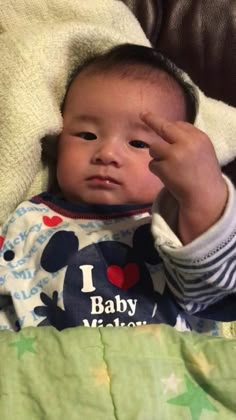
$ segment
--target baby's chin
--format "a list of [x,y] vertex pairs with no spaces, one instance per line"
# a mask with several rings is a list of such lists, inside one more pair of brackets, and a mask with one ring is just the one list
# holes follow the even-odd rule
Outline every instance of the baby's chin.
[[151,204],[153,200],[151,201],[146,201],[142,200],[140,197],[134,198],[136,197],[127,197],[113,196],[105,194],[90,194],[85,196],[77,195],[73,195],[65,193],[63,193],[63,196],[65,200],[71,203],[75,204],[79,204],[102,205],[140,205]]

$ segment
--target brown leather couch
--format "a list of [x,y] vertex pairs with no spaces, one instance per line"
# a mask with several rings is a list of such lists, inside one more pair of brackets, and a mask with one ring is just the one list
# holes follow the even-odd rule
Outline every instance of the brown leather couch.
[[[143,29],[153,46],[157,48],[171,59],[181,68],[187,72],[193,80],[207,95],[225,102],[236,107],[236,0],[122,0],[132,11],[139,21]],[[236,159],[222,170],[229,175],[236,185]]]

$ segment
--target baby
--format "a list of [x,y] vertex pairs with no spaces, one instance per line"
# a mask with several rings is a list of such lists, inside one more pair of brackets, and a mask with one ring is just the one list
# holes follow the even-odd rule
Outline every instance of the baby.
[[63,129],[58,139],[57,178],[60,194],[43,193],[21,204],[2,227],[0,241],[0,295],[10,295],[12,305],[3,299],[0,315],[0,328],[17,329],[28,326],[52,325],[59,329],[77,326],[136,326],[151,323],[167,323],[181,330],[190,329],[218,333],[216,320],[228,321],[236,318],[234,307],[235,285],[236,223],[233,222],[236,204],[235,190],[229,179],[222,175],[211,140],[194,126],[197,105],[193,90],[182,78],[175,66],[153,49],[127,44],[117,47],[84,63],[72,76],[62,107]]

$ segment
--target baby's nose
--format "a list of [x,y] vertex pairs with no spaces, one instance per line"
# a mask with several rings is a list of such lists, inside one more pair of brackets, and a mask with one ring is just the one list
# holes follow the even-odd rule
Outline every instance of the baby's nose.
[[93,162],[99,164],[120,166],[122,161],[122,146],[119,142],[110,140],[112,141],[105,141],[101,143],[94,153],[93,158]]

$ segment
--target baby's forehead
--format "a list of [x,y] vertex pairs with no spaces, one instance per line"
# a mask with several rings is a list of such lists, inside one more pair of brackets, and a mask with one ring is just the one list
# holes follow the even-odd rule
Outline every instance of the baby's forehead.
[[146,77],[142,77],[136,73],[137,77],[131,77],[127,75],[114,74],[93,74],[85,73],[78,75],[71,86],[63,111],[63,119],[68,124],[90,123],[97,124],[101,126],[106,124],[112,126],[112,123],[116,124],[116,121],[122,121],[123,126],[134,126],[134,122],[143,110],[154,111],[167,119],[186,120],[186,106],[183,94],[176,83],[172,84],[166,76],[161,74],[151,81]]
[[181,87],[176,79],[170,74],[165,70],[142,64],[131,65],[129,64],[120,64],[105,68],[101,69],[98,67],[92,65],[87,67],[83,69],[75,75],[71,81],[69,86],[67,92],[74,83],[82,78],[104,77],[108,77],[121,80],[128,80],[132,83],[132,80],[143,82],[147,82],[164,88],[168,88],[169,86],[182,88]]
[[70,89],[77,89],[79,85],[83,83],[84,80],[89,80],[90,82],[94,79],[98,78],[106,80],[107,76],[111,80],[113,80],[114,84],[118,81],[122,83],[122,79],[125,83],[129,82],[132,83],[133,81],[140,84],[140,86],[148,85],[152,85],[152,88],[161,91],[162,94],[171,94],[176,97],[177,96],[184,97],[183,90],[178,81],[165,71],[164,70],[141,64],[141,65],[132,66],[128,65],[122,65],[114,66],[114,68],[103,69],[102,71],[92,66],[84,69],[74,77],[66,93],[67,96]]
[[70,99],[79,95],[82,89],[84,100],[86,96],[86,87],[91,93],[91,86],[94,86],[93,82],[99,81],[108,82],[119,90],[119,86],[124,82],[125,85],[135,83],[136,87],[138,86],[142,90],[146,88],[150,91],[150,86],[152,91],[163,98],[166,97],[170,103],[172,103],[174,108],[182,109],[184,114],[186,114],[186,103],[183,90],[176,80],[169,74],[161,69],[152,68],[146,65],[130,66],[123,66],[125,65],[99,71],[96,67],[86,68],[76,75],[71,83],[66,95],[66,99],[64,102],[63,112],[68,105],[73,106]]

